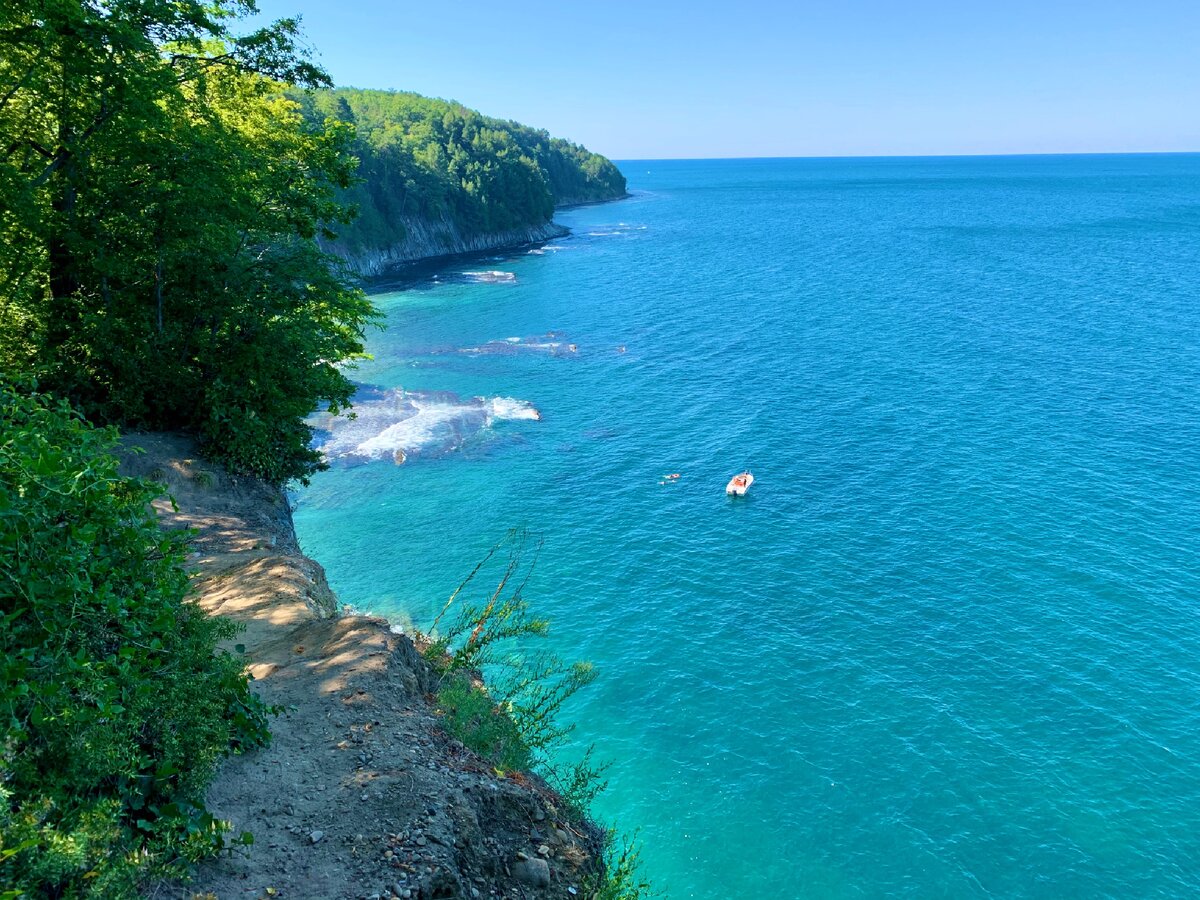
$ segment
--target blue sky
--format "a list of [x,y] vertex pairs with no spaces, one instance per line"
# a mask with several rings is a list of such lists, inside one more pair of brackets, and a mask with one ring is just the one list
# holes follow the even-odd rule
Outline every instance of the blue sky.
[[539,126],[616,159],[707,157],[1172,151],[1200,151],[1200,2],[1095,2],[940,0],[829,0],[825,2],[605,2],[496,2],[392,3],[379,0],[258,0],[268,18],[300,14],[319,59],[340,85],[410,90],[460,101],[487,114]]

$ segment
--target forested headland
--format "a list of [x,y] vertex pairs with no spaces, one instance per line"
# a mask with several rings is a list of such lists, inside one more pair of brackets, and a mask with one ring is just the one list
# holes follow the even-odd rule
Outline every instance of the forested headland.
[[267,711],[251,693],[240,663],[216,647],[230,630],[188,603],[184,537],[160,532],[149,502],[159,489],[118,475],[113,452],[117,428],[182,431],[198,436],[205,453],[230,469],[278,484],[307,478],[322,465],[303,419],[317,406],[344,411],[354,390],[345,367],[361,354],[376,312],[343,258],[347,248],[382,247],[404,235],[409,219],[429,218],[476,236],[549,222],[555,204],[619,196],[625,184],[609,161],[540,132],[416,95],[332,89],[329,78],[307,55],[294,19],[249,29],[253,0],[17,0],[0,4],[0,897],[125,897],[148,877],[175,872],[223,847],[223,826],[204,809],[204,788],[222,754],[267,741]]
[[432,241],[413,244],[408,254],[428,255],[465,249],[471,239],[489,235],[531,234],[550,223],[555,207],[624,197],[626,180],[609,160],[581,146],[518,123],[491,118],[458,104],[404,92],[340,88],[295,95],[310,122],[339,122],[353,126],[356,133],[350,150],[360,161],[358,181],[341,195],[358,212],[354,220],[342,229],[332,246],[352,260],[387,251],[411,238],[414,225],[434,233]]
[[321,403],[338,412],[353,392],[341,365],[359,355],[374,311],[355,280],[364,254],[392,262],[535,238],[550,222],[555,206],[621,197],[626,182],[611,161],[543,131],[491,118],[457,104],[407,93],[333,88],[299,48],[297,23],[290,20],[239,38],[232,29],[249,4],[116,0],[75,3],[25,0],[0,12],[0,198],[0,369],[36,377],[41,388],[68,399],[92,421],[138,428],[187,430],[198,434],[209,452],[234,468],[280,482],[309,475],[320,463],[302,418]]

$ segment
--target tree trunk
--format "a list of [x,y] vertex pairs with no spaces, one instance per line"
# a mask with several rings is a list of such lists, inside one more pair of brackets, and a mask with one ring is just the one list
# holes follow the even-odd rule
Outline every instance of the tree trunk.
[[48,270],[51,301],[46,326],[47,341],[52,349],[60,347],[70,335],[76,317],[74,309],[75,295],[79,287],[70,238],[74,220],[77,195],[74,167],[69,151],[61,149],[65,162],[54,175],[55,188],[51,203],[54,215],[52,227],[48,240]]

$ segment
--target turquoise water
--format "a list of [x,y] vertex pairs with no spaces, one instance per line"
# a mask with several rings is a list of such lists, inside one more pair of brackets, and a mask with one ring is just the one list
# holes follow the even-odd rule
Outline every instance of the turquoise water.
[[[372,336],[359,421],[333,434],[334,467],[298,495],[297,529],[345,602],[423,626],[484,551],[511,526],[526,525],[546,541],[528,594],[554,622],[556,647],[598,665],[602,678],[569,712],[615,762],[600,812],[627,827],[642,826],[647,872],[674,897],[1181,897],[1200,891],[1200,155],[1018,158],[644,162],[621,164],[635,196],[559,216],[575,233],[540,252],[451,265],[378,297],[389,327]],[[748,499],[728,500],[724,483],[745,466],[758,478]]]

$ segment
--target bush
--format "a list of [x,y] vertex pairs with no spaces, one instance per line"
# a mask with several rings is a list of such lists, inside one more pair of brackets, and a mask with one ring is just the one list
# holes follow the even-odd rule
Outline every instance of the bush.
[[[569,812],[582,821],[590,821],[592,800],[608,786],[604,778],[608,763],[595,763],[591,746],[575,764],[565,763],[556,755],[576,726],[560,722],[561,709],[569,698],[596,679],[596,670],[587,662],[568,663],[551,653],[529,649],[529,638],[544,638],[549,632],[548,620],[532,617],[523,593],[535,566],[538,544],[530,550],[530,537],[524,529],[514,529],[488,552],[451,595],[433,623],[425,655],[443,674],[436,700],[446,731],[492,763],[500,775],[510,771],[538,771],[557,792]],[[587,894],[598,900],[641,900],[656,895],[641,873],[640,845],[636,838],[620,837],[611,829],[604,833],[604,873],[588,885]],[[508,557],[495,587],[475,603],[461,597],[502,550]]]
[[134,895],[141,878],[174,872],[221,847],[225,826],[206,811],[201,798],[223,753],[267,741],[266,709],[251,693],[240,663],[215,645],[235,630],[231,623],[209,617],[185,599],[189,580],[182,569],[186,535],[162,531],[149,502],[161,492],[153,483],[119,477],[114,455],[115,431],[90,427],[66,405],[0,381],[0,884],[35,896],[112,898]]

